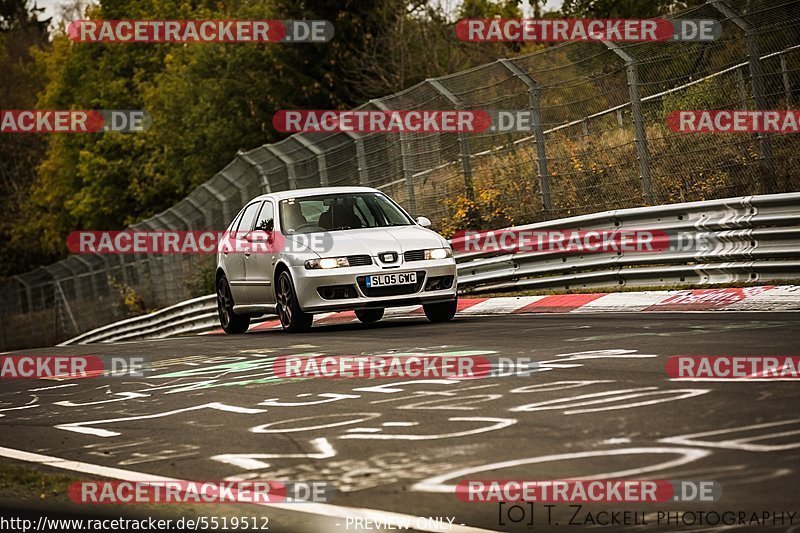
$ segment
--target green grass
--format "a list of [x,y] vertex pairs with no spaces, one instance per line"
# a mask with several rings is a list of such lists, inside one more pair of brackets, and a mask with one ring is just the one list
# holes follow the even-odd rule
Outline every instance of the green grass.
[[11,500],[38,500],[42,501],[53,500],[64,502],[68,501],[67,490],[68,486],[74,479],[68,475],[46,473],[37,469],[0,462],[0,498]]

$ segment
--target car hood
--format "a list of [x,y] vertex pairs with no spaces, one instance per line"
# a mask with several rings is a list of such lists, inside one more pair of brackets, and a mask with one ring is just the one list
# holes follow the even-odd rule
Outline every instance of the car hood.
[[374,257],[377,253],[392,251],[401,253],[407,251],[448,246],[445,240],[435,232],[415,225],[381,228],[370,228],[334,231],[325,233],[322,237],[324,244],[324,250],[314,250],[322,257],[337,257],[353,255],[369,255]]

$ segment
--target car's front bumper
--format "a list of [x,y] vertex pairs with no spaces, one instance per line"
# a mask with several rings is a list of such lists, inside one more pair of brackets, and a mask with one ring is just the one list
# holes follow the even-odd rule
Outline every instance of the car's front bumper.
[[[406,263],[396,268],[386,269],[376,265],[338,268],[325,270],[321,269],[307,270],[302,265],[290,268],[300,307],[306,312],[314,313],[319,312],[388,307],[433,303],[453,300],[457,293],[456,266],[452,258],[439,260],[417,261]],[[383,294],[370,296],[358,279],[368,275],[418,272],[417,290],[400,294],[385,295]],[[353,286],[357,296],[348,298],[326,299],[321,296],[318,289],[333,286]],[[428,279],[453,276],[452,284],[448,289],[425,290]]]

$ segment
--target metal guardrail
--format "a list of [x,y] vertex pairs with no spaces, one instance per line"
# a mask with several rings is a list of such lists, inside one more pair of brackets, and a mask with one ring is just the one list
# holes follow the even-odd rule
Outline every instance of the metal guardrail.
[[[508,228],[515,231],[574,230],[624,230],[638,229],[688,232],[695,236],[708,235],[716,245],[712,249],[695,252],[620,252],[606,253],[544,252],[522,253],[477,252],[456,254],[459,284],[467,293],[518,288],[590,288],[618,286],[656,286],[787,280],[800,278],[800,193],[787,193],[616,210]],[[64,342],[62,345],[130,341],[148,338],[161,338],[210,330],[218,323],[215,294],[183,302],[150,314],[125,320],[96,329]]]
[[723,283],[800,278],[800,193],[787,193],[617,210],[515,227],[515,231],[556,229],[565,230],[606,230],[639,229],[690,232],[696,236],[707,235],[716,246],[706,251],[675,252],[601,253],[473,253],[458,255],[459,285],[477,291],[519,288],[584,288],[616,285],[645,286]]

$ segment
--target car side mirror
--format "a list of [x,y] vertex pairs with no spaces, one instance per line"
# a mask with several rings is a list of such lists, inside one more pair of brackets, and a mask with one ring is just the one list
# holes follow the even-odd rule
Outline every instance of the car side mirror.
[[432,224],[430,220],[426,217],[422,216],[416,218],[416,220],[417,224],[425,228],[430,228]]

